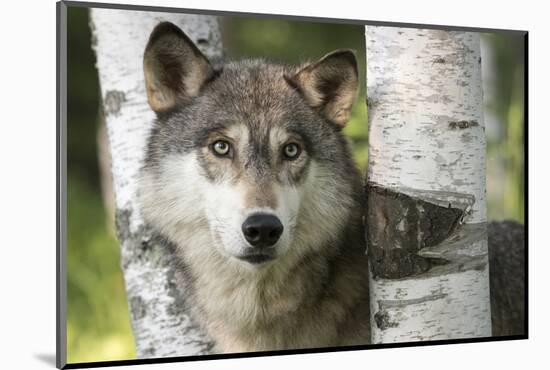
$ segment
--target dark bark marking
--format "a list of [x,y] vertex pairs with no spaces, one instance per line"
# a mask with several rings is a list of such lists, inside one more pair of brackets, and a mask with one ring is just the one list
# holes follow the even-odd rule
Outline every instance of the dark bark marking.
[[374,320],[377,326],[380,330],[385,330],[389,328],[391,328],[398,327],[398,323],[390,320],[389,313],[385,310],[380,310],[374,314]]
[[132,213],[130,209],[119,209],[117,208],[115,217],[116,229],[117,237],[120,243],[123,243],[127,239],[131,238],[132,234],[130,231],[130,220]]
[[124,92],[116,90],[107,91],[103,100],[104,110],[106,115],[108,116],[113,114],[116,115],[120,112],[121,106],[126,100],[126,97]]
[[159,244],[154,238],[150,229],[144,226],[140,226],[136,231],[132,232],[130,225],[132,214],[132,209],[117,209],[115,217],[117,237],[122,247],[124,244],[129,243],[127,248],[122,248],[126,253],[121,253],[121,262],[124,269],[128,264],[135,260],[147,260],[160,266],[167,264],[161,258],[162,254]]
[[444,58],[442,57],[436,57],[438,58],[434,59],[432,63],[441,64],[445,64],[446,62]]
[[133,296],[130,300],[131,313],[132,313],[134,320],[138,320],[141,319],[146,316],[147,312],[146,306],[143,300],[140,296]]
[[155,357],[156,352],[155,348],[151,347],[148,348],[143,350],[143,355],[139,357],[145,358]]
[[479,124],[476,120],[461,120],[457,121],[450,121],[449,124],[449,128],[454,130],[455,129],[464,129],[472,127],[476,127],[480,125]]
[[374,110],[378,103],[376,99],[372,97],[366,97],[366,103],[368,111],[370,111]]

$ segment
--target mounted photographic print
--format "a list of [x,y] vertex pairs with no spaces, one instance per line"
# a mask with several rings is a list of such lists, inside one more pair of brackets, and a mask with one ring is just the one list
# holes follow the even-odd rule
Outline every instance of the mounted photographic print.
[[58,3],[59,149],[58,344],[57,365],[62,368],[126,364],[380,348],[397,346],[527,338],[525,242],[526,32],[295,17],[69,2]]

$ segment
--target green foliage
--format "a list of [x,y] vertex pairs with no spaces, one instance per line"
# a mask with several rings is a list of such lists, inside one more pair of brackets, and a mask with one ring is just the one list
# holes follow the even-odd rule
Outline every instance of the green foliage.
[[67,75],[68,119],[67,149],[68,157],[68,171],[92,182],[99,182],[99,176],[96,155],[96,144],[97,116],[99,108],[99,88],[97,71],[94,66],[95,62],[95,57],[90,45],[91,36],[88,24],[88,17],[86,9],[82,8],[68,7],[67,58]]
[[524,182],[525,173],[524,168],[524,61],[523,36],[513,33],[492,34],[483,34],[484,39],[491,46],[492,54],[491,70],[493,77],[488,101],[485,108],[486,112],[493,114],[499,123],[492,135],[487,134],[487,187],[488,215],[490,220],[511,219],[524,223],[524,197],[525,193]]
[[111,360],[133,358],[135,354],[123,278],[120,267],[119,246],[111,228],[109,228],[100,193],[94,187],[71,175],[68,180],[67,243],[68,247],[67,258],[68,277],[67,282],[68,306],[67,314],[68,324],[68,363]]
[[368,141],[367,118],[367,110],[364,94],[358,97],[359,102],[355,104],[350,121],[347,124],[343,131],[344,133],[349,139],[355,160],[361,172],[366,174],[368,159]]

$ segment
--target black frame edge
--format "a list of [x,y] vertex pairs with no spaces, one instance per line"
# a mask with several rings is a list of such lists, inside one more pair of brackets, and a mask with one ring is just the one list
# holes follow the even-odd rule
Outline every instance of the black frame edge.
[[513,336],[491,337],[472,338],[414,342],[390,343],[353,346],[332,347],[308,349],[286,350],[276,351],[254,352],[189,356],[154,358],[142,359],[122,360],[67,364],[63,369],[98,368],[96,367],[128,366],[150,364],[156,364],[182,362],[205,361],[225,359],[262,357],[269,356],[281,356],[303,354],[310,354],[364,350],[383,349],[426,346],[454,344],[484,343],[489,342],[527,339],[527,335],[517,335]]
[[523,267],[524,268],[525,300],[525,336],[529,339],[529,220],[529,145],[529,32],[525,32],[524,38],[523,55],[524,59],[523,64],[523,121],[523,162],[524,188],[523,201],[524,207],[523,216],[524,238],[525,246],[524,251],[525,255],[524,259],[525,263]]

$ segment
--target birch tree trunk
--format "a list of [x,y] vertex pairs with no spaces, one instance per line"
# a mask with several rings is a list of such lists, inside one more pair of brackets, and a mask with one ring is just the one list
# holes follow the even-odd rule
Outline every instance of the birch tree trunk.
[[367,26],[366,31],[368,116],[369,120],[369,150],[367,231],[368,251],[370,258],[371,320],[373,343],[379,343],[484,337],[491,335],[487,247],[485,188],[485,140],[482,104],[480,42],[478,33]]
[[97,63],[112,160],[112,170],[116,203],[116,216],[117,232],[121,247],[121,259],[138,358],[197,355],[209,353],[212,346],[208,338],[191,320],[185,302],[185,293],[176,290],[174,262],[166,246],[154,239],[143,221],[136,203],[136,178],[145,150],[146,141],[154,116],[147,103],[142,63],[145,46],[152,29],[161,21],[170,21],[182,28],[211,60],[220,61],[222,56],[221,39],[216,17],[151,12],[105,9],[92,9],[90,21],[93,37],[92,44],[97,56]]

